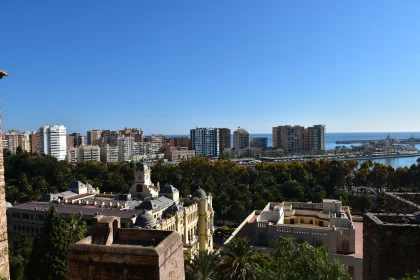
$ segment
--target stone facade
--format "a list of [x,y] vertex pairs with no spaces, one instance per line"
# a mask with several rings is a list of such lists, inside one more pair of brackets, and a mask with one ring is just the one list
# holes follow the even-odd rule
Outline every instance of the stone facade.
[[94,279],[102,280],[115,279],[127,279],[176,280],[185,280],[183,250],[183,246],[181,235],[175,232],[155,230],[133,229],[121,229],[119,225],[119,219],[116,217],[111,217],[97,216],[94,221],[94,225],[92,231],[92,235],[72,245],[67,254],[67,280],[85,279],[87,280]]
[[420,200],[420,193],[385,193],[385,209],[386,213],[374,214],[376,213],[368,213],[364,219],[364,226],[363,237],[364,241],[363,250],[363,279],[368,280],[385,279],[389,279],[390,277],[399,278],[403,277],[407,272],[413,272],[419,270],[420,258],[420,206],[417,204]]
[[[4,176],[4,172],[3,153],[0,153],[0,278],[5,277],[9,280],[9,269],[8,246],[7,223],[6,212],[5,186]],[[1,115],[0,118],[0,139],[2,138],[1,135]]]

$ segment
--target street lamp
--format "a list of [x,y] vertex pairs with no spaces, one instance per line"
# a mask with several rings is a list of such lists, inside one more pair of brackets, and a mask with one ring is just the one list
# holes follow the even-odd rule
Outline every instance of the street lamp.
[[6,71],[2,70],[0,70],[0,78],[1,80],[4,76],[8,76],[8,73]]

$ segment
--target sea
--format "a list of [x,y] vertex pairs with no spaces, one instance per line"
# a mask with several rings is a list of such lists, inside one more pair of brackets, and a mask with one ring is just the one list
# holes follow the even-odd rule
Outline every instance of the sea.
[[[343,146],[350,147],[351,145],[355,146],[362,145],[357,143],[349,144],[336,144],[336,141],[353,140],[377,140],[386,139],[389,133],[391,138],[398,139],[406,139],[412,137],[416,138],[420,138],[420,132],[352,132],[350,133],[326,133],[325,139],[326,143],[326,149],[335,149],[336,146]],[[371,161],[393,166],[394,168],[410,166],[417,163],[418,155],[413,157],[406,157],[383,159],[374,159]],[[268,145],[271,146],[272,144],[272,134],[250,134],[250,137],[268,137]],[[420,144],[415,144],[416,148],[420,151]],[[366,161],[364,160],[360,160],[359,163]]]
[[[354,140],[377,140],[386,139],[389,133],[391,138],[398,139],[406,139],[412,137],[416,138],[420,138],[420,132],[361,132],[339,133],[329,133],[327,132],[325,137],[326,143],[326,149],[333,149],[337,146],[345,146],[347,147],[361,145],[356,143],[350,144],[341,144],[337,145],[335,141]],[[419,157],[416,156],[412,157],[406,157],[386,159],[375,159],[371,161],[378,162],[384,164],[389,164],[395,168],[409,166],[413,164],[417,164],[417,160]],[[272,146],[272,133],[260,133],[258,134],[250,134],[250,137],[264,137],[268,138],[268,146]],[[231,135],[231,144],[233,147],[233,135]],[[420,144],[416,144],[416,148],[420,150]],[[172,135],[175,136],[186,136],[184,135]],[[364,162],[361,159],[360,163]],[[168,134],[167,137],[171,137]]]

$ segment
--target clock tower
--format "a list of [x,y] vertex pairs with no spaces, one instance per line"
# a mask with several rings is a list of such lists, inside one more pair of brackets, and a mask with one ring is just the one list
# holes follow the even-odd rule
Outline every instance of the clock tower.
[[142,163],[138,165],[135,171],[135,180],[134,184],[130,189],[130,193],[135,197],[145,198],[146,197],[158,197],[159,187],[154,186],[154,185],[151,180],[151,170],[146,164]]

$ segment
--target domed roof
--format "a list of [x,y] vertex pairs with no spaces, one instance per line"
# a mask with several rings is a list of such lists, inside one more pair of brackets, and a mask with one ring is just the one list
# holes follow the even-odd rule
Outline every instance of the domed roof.
[[179,212],[183,211],[183,206],[179,204],[174,203],[173,205],[172,205],[166,210],[167,212],[172,214],[173,213]]
[[72,182],[69,186],[68,189],[75,189],[86,188],[86,185],[84,184],[80,181],[76,181]]
[[179,191],[174,187],[173,186],[173,185],[166,184],[160,189],[160,193],[174,193]]
[[152,228],[156,226],[155,220],[153,216],[145,211],[137,217],[135,223],[133,227],[146,228]]
[[202,189],[200,188],[202,187],[198,187],[198,189],[197,189],[193,192],[192,197],[195,197],[199,199],[206,199],[207,197],[207,196],[204,190]]
[[147,164],[142,163],[138,165],[136,169],[136,171],[140,171],[142,172],[150,170],[150,169]]
[[14,206],[9,202],[6,202],[6,208],[10,208]]

